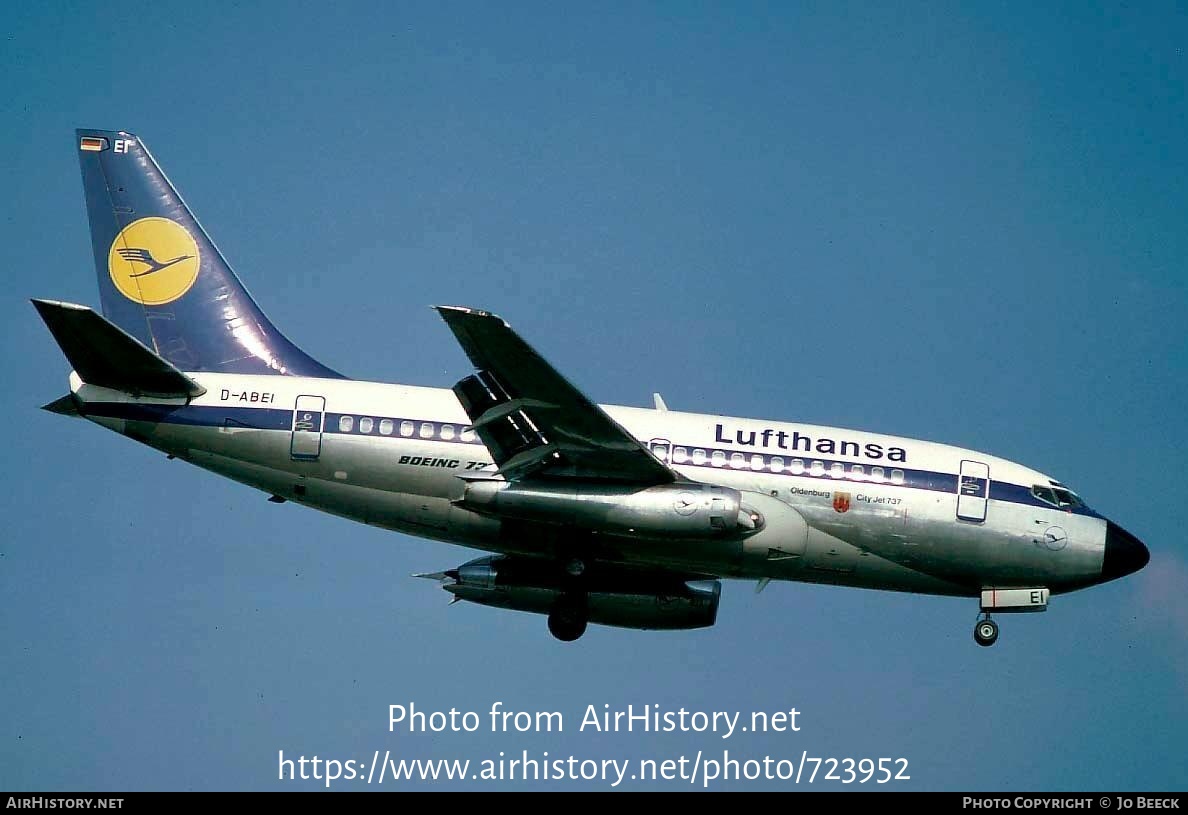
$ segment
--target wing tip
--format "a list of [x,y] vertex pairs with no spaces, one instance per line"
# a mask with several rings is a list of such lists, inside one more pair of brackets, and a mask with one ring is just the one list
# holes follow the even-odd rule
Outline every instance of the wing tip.
[[41,409],[58,415],[75,416],[80,416],[81,414],[73,394],[68,394],[42,406]]
[[506,320],[505,320],[495,313],[480,309],[470,307],[453,305],[438,305],[432,307],[448,322],[453,318],[495,319],[505,326],[510,327]]
[[88,310],[89,306],[64,301],[54,300],[46,298],[30,298],[30,302],[38,309],[47,308],[61,308],[77,310]]

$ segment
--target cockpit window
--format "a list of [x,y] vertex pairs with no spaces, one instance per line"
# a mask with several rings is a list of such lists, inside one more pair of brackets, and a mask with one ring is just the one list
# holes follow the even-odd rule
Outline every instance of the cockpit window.
[[1032,488],[1032,495],[1042,501],[1051,505],[1056,506],[1057,504],[1055,496],[1050,488],[1040,485],[1034,485]]
[[1064,509],[1070,509],[1084,506],[1084,502],[1074,493],[1064,487],[1054,487],[1050,488],[1042,485],[1036,485],[1031,488],[1033,496],[1046,503]]
[[1058,503],[1061,508],[1075,508],[1083,505],[1081,499],[1069,490],[1064,488],[1053,488],[1053,492],[1055,493]]

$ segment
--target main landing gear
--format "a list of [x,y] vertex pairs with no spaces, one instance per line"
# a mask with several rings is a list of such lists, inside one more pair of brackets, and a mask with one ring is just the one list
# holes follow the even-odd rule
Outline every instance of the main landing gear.
[[559,640],[565,642],[575,641],[585,633],[587,626],[587,616],[584,592],[567,592],[560,595],[549,613],[547,622],[550,633]]
[[558,597],[549,613],[547,622],[550,633],[560,641],[569,642],[577,640],[585,633],[588,622],[585,587],[582,578],[586,571],[586,562],[579,557],[574,557],[564,563],[565,582],[566,588]]
[[974,633],[974,638],[978,645],[988,647],[994,644],[998,638],[999,630],[998,626],[991,618],[989,612],[984,612],[982,617],[975,626]]

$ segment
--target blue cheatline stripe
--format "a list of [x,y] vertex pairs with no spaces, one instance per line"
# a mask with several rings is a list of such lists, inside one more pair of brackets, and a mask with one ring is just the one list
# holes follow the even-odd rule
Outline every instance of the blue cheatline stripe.
[[159,423],[214,427],[230,426],[255,429],[278,430],[291,430],[293,410],[235,407],[182,405],[178,406],[129,403],[87,403],[85,407],[86,415]]
[[[716,471],[753,472],[795,478],[805,478],[837,484],[902,487],[952,494],[957,494],[958,478],[957,474],[907,468],[893,463],[872,465],[866,462],[863,467],[881,466],[888,475],[892,470],[903,471],[903,484],[892,483],[886,476],[880,482],[869,477],[857,478],[850,468],[856,463],[818,457],[747,453],[736,450],[673,444],[669,448],[682,447],[689,451],[703,450],[707,456],[703,463],[694,463],[691,457],[675,466]],[[175,406],[129,403],[87,403],[86,415],[159,423],[214,427],[228,426],[254,429],[291,431],[294,411],[288,409],[223,406]],[[329,434],[483,446],[481,441],[470,434],[467,440],[460,437],[466,425],[420,418],[386,417],[326,412],[323,432]],[[990,480],[989,499],[1049,509],[1055,508],[1032,495],[1030,486]],[[1086,505],[1065,511],[1074,514],[1101,517]],[[803,472],[791,472],[789,462],[795,459],[806,463]],[[735,453],[743,455],[743,467],[730,466],[730,457]],[[716,451],[725,454],[725,463],[715,467],[711,458]],[[836,463],[846,467],[840,476],[831,476],[829,470]],[[809,468],[816,461],[824,466],[820,473],[811,472]],[[772,460],[779,458],[782,462],[780,471],[772,471]],[[750,465],[756,455],[762,463],[758,470]],[[381,427],[390,428],[390,433],[381,433]],[[371,419],[370,425],[364,425],[363,419]]]

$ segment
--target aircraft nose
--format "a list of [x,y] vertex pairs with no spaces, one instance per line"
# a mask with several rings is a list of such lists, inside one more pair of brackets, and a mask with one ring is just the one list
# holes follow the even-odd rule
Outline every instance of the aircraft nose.
[[1128,575],[1141,569],[1149,563],[1150,555],[1148,549],[1141,541],[1121,527],[1107,520],[1107,525],[1102,572],[1103,579],[1110,580]]

